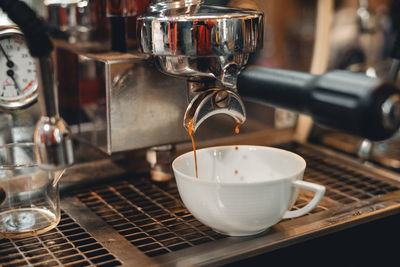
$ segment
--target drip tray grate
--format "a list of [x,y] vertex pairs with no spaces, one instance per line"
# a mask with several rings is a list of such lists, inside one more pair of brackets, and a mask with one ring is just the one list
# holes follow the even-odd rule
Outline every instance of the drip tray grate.
[[[112,227],[121,235],[147,255],[151,257],[160,255],[224,238],[225,236],[215,232],[195,219],[184,206],[180,199],[176,185],[173,181],[166,185],[158,185],[150,182],[148,178],[133,178],[109,184],[97,186],[77,194],[78,198],[88,207]],[[285,148],[303,156],[307,162],[307,168],[304,179],[316,183],[326,186],[326,194],[321,202],[311,213],[327,210],[333,206],[344,205],[374,197],[397,190],[398,187],[376,179],[352,167],[330,157],[326,157],[322,153],[303,145],[292,144]],[[298,209],[306,205],[313,196],[302,191],[293,209]]]
[[37,236],[17,239],[0,239],[0,266],[6,267],[17,266],[111,266],[118,266],[122,264],[117,258],[110,253],[68,215],[62,211],[60,222],[57,227],[47,232]]
[[99,186],[88,192],[78,194],[78,198],[129,241],[147,255],[151,257],[160,255],[190,247],[200,244],[223,238],[224,236],[215,232],[210,228],[197,221],[183,205],[181,201],[175,184],[163,187],[152,184],[146,179],[135,179],[137,180],[119,182],[109,185]]
[[304,179],[308,181],[321,184],[326,187],[325,197],[342,204],[347,204],[380,196],[400,189],[397,185],[388,183],[384,181],[376,179],[376,175],[363,172],[345,163],[340,162],[330,157],[326,157],[319,152],[308,147],[299,145],[295,145],[292,151],[304,157],[307,163],[306,173],[305,171]]

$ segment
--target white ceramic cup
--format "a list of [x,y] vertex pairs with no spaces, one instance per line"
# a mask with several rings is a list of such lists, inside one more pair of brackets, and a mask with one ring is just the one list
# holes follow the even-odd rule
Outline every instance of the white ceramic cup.
[[[313,183],[302,181],[303,176],[306,165],[305,160],[297,154],[281,149],[259,146],[223,146],[221,147],[213,147],[197,150],[198,170],[198,179],[195,174],[194,152],[188,152],[175,159],[172,165],[180,195],[186,207],[199,221],[218,232],[232,236],[243,236],[257,234],[267,229],[278,222],[283,218],[291,218],[301,216],[312,210],[321,200],[325,191],[325,187]],[[290,211],[298,194],[299,188],[315,192],[313,199],[305,206],[297,210]]]

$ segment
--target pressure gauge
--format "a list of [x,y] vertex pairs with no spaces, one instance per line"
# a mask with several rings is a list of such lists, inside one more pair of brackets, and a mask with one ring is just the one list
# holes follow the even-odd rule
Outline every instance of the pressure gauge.
[[33,59],[30,54],[24,37],[17,27],[9,26],[5,27],[0,27],[0,109],[4,111],[9,111],[21,109],[27,107],[36,101],[37,97],[37,87],[38,85],[34,60]]

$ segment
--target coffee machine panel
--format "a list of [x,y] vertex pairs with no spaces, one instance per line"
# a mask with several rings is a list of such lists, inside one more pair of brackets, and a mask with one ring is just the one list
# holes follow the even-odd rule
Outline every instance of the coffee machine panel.
[[[176,79],[158,72],[153,64],[146,56],[108,52],[109,53],[86,54],[75,54],[72,61],[76,68],[61,64],[63,57],[58,58],[58,70],[66,69],[73,70],[72,76],[76,80],[70,80],[70,75],[65,76],[66,81],[60,81],[60,107],[66,118],[72,126],[72,130],[82,139],[87,141],[109,154],[116,152],[142,148],[161,144],[182,142],[189,139],[181,122],[187,105],[186,84],[183,80]],[[57,53],[71,59],[72,52],[58,48]]]

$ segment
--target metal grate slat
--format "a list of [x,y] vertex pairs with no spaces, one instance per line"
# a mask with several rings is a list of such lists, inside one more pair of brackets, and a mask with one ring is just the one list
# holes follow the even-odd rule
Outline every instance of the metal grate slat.
[[118,266],[122,264],[115,256],[111,254],[99,243],[66,213],[62,211],[60,222],[57,227],[47,232],[37,236],[17,239],[0,239],[0,266],[8,267],[9,266],[63,266],[67,265],[72,266],[96,266],[100,264],[104,264],[108,266]]

